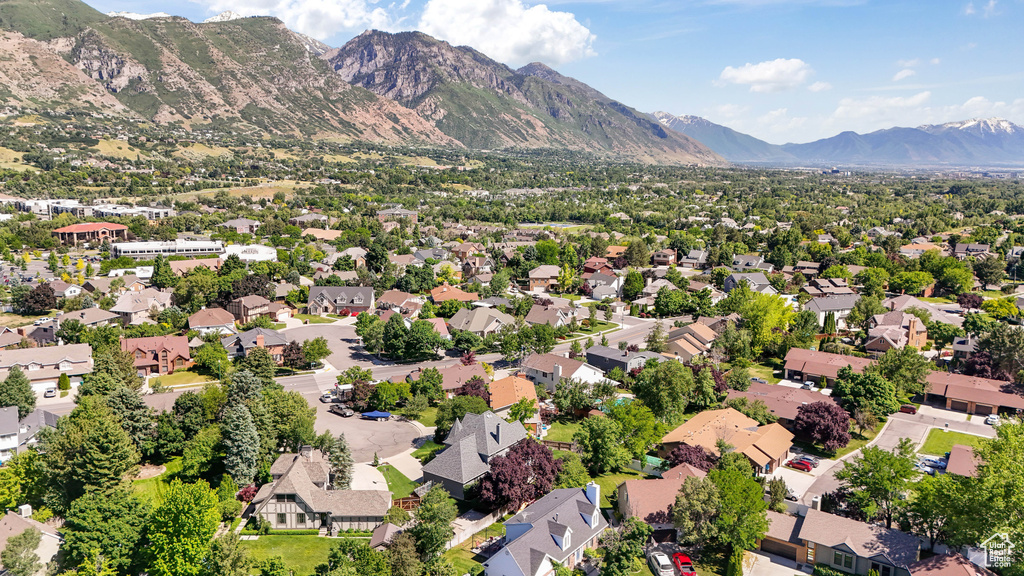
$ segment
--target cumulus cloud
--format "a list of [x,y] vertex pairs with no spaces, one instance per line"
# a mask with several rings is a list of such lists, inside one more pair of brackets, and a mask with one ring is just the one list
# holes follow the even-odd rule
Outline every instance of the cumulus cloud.
[[812,92],[820,92],[829,90],[833,87],[830,83],[822,81],[818,81],[808,86],[808,90]]
[[593,44],[596,38],[572,13],[553,11],[543,4],[528,6],[521,0],[428,0],[417,28],[423,32],[457,45],[468,45],[497,60],[515,65],[536,61],[557,65],[595,55]]
[[897,82],[899,81],[915,75],[916,71],[912,69],[908,68],[904,68],[895,74],[892,79],[893,82]]
[[909,68],[916,67],[920,63],[920,59],[915,58],[913,59],[901,60],[897,60],[897,65],[902,68]]
[[368,28],[390,30],[395,28],[396,23],[384,8],[374,6],[372,0],[190,0],[194,2],[206,6],[210,12],[215,13],[230,10],[245,16],[268,15],[280,18],[289,28],[316,38],[324,40],[343,30],[360,30]]
[[813,73],[813,69],[806,63],[799,59],[779,59],[761,62],[756,64],[748,63],[739,67],[727,66],[722,72],[719,78],[720,82],[732,84],[749,85],[752,92],[777,92],[796,88],[805,82]]
[[973,2],[968,2],[964,9],[964,14],[969,16],[972,15],[976,14],[976,9]]
[[798,129],[804,125],[807,121],[807,117],[793,117],[789,116],[787,108],[779,108],[768,112],[757,119],[758,124],[764,127],[772,133],[785,133]]
[[[997,9],[998,0],[989,0],[981,9],[981,15],[985,18],[989,18],[997,14],[998,14]],[[964,9],[963,13],[968,16],[972,16],[978,14],[978,9],[973,2],[968,2]]]
[[929,100],[932,94],[928,91],[924,91],[914,95],[905,97],[900,96],[892,97],[873,96],[865,99],[845,98],[841,99],[832,117],[841,120],[866,120],[874,122],[889,122],[898,120],[906,111],[923,107]]
[[932,58],[930,61],[930,64],[935,65],[937,65],[941,63],[941,59],[937,57],[936,58]]

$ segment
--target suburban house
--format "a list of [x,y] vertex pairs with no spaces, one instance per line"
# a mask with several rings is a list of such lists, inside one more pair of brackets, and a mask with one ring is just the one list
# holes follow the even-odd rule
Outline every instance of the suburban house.
[[605,258],[609,260],[614,260],[621,257],[624,257],[627,247],[619,245],[611,245],[606,248]]
[[375,304],[373,287],[321,286],[311,286],[309,290],[307,305],[309,314],[320,315],[332,313],[336,314],[346,309],[353,315],[374,309]]
[[710,326],[699,322],[695,322],[686,326],[670,331],[667,337],[665,354],[676,358],[684,362],[688,362],[697,356],[706,354],[711,348],[718,335]]
[[171,292],[164,292],[151,288],[147,288],[138,292],[132,291],[126,292],[120,296],[114,306],[110,308],[110,312],[117,313],[124,325],[136,325],[151,321],[150,315],[151,311],[161,312],[170,306],[172,296]]
[[635,518],[650,525],[656,530],[675,529],[671,517],[671,509],[675,502],[675,498],[686,479],[691,477],[702,478],[707,475],[704,471],[684,463],[663,472],[661,478],[627,480],[618,486],[618,510],[624,519]]
[[524,319],[527,324],[534,325],[546,324],[554,328],[567,325],[571,322],[571,315],[568,309],[563,308],[552,305],[548,306],[534,304]]
[[183,276],[187,273],[198,268],[204,267],[211,271],[218,272],[223,261],[219,258],[207,258],[205,259],[195,259],[176,261],[169,261],[168,264],[173,273],[177,276]]
[[97,307],[71,312],[65,313],[59,317],[58,323],[67,322],[71,320],[75,320],[88,327],[96,327],[108,325],[118,320],[119,316],[115,313],[110,312]]
[[[536,409],[538,402],[535,386],[533,382],[521,376],[516,374],[494,381],[488,385],[490,395],[489,402],[490,408],[499,416],[506,418],[511,407],[523,399],[530,400]],[[537,413],[524,424],[532,434],[540,436],[540,419]]]
[[957,360],[965,360],[977,350],[979,339],[974,336],[969,335],[954,337],[952,344],[953,358]]
[[481,414],[468,413],[461,419],[455,421],[444,442],[445,448],[423,467],[423,483],[432,482],[443,487],[455,498],[462,500],[467,498],[466,490],[489,471],[489,462],[491,458],[505,454],[516,444],[528,437],[525,429],[519,421],[507,422],[493,412],[488,411]]
[[977,467],[980,459],[975,456],[973,447],[959,444],[952,445],[947,462],[946,473],[967,477],[977,477]]
[[475,254],[483,254],[487,251],[482,244],[474,242],[464,242],[451,247],[451,254],[461,262],[464,262]]
[[192,365],[189,348],[188,338],[184,336],[176,336],[167,335],[163,336],[136,338],[122,338],[120,342],[122,351],[129,352],[134,358],[134,365],[140,377],[171,374],[180,369],[186,369]]
[[302,228],[315,228],[317,224],[325,227],[330,224],[330,219],[327,215],[311,212],[302,215],[289,218],[288,224]]
[[964,260],[969,257],[983,258],[990,254],[990,245],[986,244],[972,243],[957,243],[954,248],[952,255],[960,260]]
[[551,576],[555,571],[554,563],[572,570],[582,562],[584,549],[597,547],[599,537],[609,525],[600,511],[600,487],[592,482],[581,488],[555,489],[505,522],[506,534],[504,538],[504,547],[483,563],[485,576]]
[[676,264],[676,254],[675,250],[669,249],[657,250],[652,255],[652,266],[671,266]]
[[854,373],[861,373],[874,362],[870,359],[797,348],[791,348],[786,355],[784,370],[786,379],[799,382],[810,381],[830,386],[834,383],[840,369],[847,366],[851,367]]
[[0,464],[5,462],[16,454],[23,452],[33,446],[36,442],[36,436],[41,429],[56,427],[58,416],[48,411],[39,409],[33,410],[23,420],[18,420],[18,408],[14,406],[0,407]]
[[399,313],[404,317],[409,318],[417,317],[423,305],[423,298],[419,296],[406,292],[397,290],[388,290],[383,293],[376,300],[376,307],[380,310],[393,310]]
[[903,295],[896,297],[887,299],[882,302],[883,306],[890,310],[905,311],[909,308],[917,308],[927,311],[930,317],[930,321],[959,326],[963,325],[964,319],[960,306],[954,302],[939,305],[923,301],[913,296],[907,295]]
[[40,348],[12,349],[0,350],[0,380],[6,379],[12,366],[18,365],[31,382],[33,391],[41,394],[47,389],[56,387],[61,374],[67,374],[73,386],[80,384],[84,375],[92,372],[94,367],[91,345],[82,343]]
[[813,298],[804,305],[804,310],[809,310],[815,313],[817,317],[819,325],[823,325],[825,320],[826,315],[830,312],[834,314],[837,328],[845,328],[845,319],[853,309],[855,305],[860,298],[858,294],[848,294],[846,295],[838,295]]
[[560,268],[556,265],[540,265],[529,272],[529,291],[543,290],[546,291],[557,290]]
[[239,234],[255,234],[261,224],[261,222],[246,218],[238,218],[223,222],[218,226],[232,230]]
[[702,249],[694,249],[688,251],[686,255],[678,259],[678,265],[683,268],[697,269],[701,269],[705,268],[707,264],[708,252]]
[[773,295],[779,293],[770,283],[764,273],[758,272],[752,273],[735,273],[728,276],[724,279],[723,288],[726,293],[737,287],[741,282],[745,282],[750,290],[757,293],[761,293]]
[[[95,278],[87,280],[83,285],[84,290],[94,295],[104,295],[113,292],[119,294],[126,291],[139,292],[146,288],[145,284],[134,274],[129,275]],[[116,290],[112,290],[112,284],[119,279],[122,286]]]
[[379,222],[394,221],[404,219],[408,219],[413,224],[418,223],[418,212],[401,208],[389,208],[377,212],[377,218]]
[[861,576],[867,576],[872,569],[880,576],[912,576],[909,567],[918,560],[920,551],[920,538],[906,533],[838,516],[810,508],[804,516],[792,516],[768,510],[770,528],[759,544],[762,551],[808,565],[823,564],[838,571]]
[[258,515],[276,530],[295,530],[326,529],[328,535],[351,529],[363,531],[372,530],[382,523],[385,515],[392,504],[392,493],[385,490],[330,490],[330,465],[326,457],[319,451],[303,445],[299,454],[287,453],[280,455],[271,466],[272,482],[262,485],[251,504],[251,515]]
[[909,345],[919,350],[924,350],[928,337],[927,329],[917,316],[904,312],[893,311],[882,314],[875,315],[872,319],[865,348],[867,352],[880,355],[893,348],[899,349]]
[[622,285],[623,279],[617,276],[612,272],[605,272],[601,271],[590,274],[584,281],[595,291],[601,288],[607,288],[603,292],[614,297],[618,295]]
[[948,552],[914,562],[908,567],[912,576],[997,576],[993,571],[973,563],[961,554]]
[[237,298],[228,303],[227,310],[240,324],[246,324],[259,317],[269,315],[270,301],[262,296],[256,295],[249,295],[243,297]]
[[765,261],[761,255],[757,254],[751,255],[734,255],[731,266],[734,271],[742,273],[751,272],[756,270],[765,273],[769,273],[774,271],[774,265]]
[[494,308],[484,307],[478,307],[471,309],[462,308],[447,322],[452,329],[468,331],[483,337],[496,333],[504,326],[515,326],[515,318]]
[[839,278],[834,278],[824,279],[818,278],[810,281],[802,290],[813,297],[821,297],[826,296],[855,294],[855,291],[850,287],[845,279]]
[[607,373],[617,367],[626,374],[635,369],[644,367],[647,361],[651,360],[662,361],[662,357],[656,353],[644,351],[640,352],[630,352],[607,346],[595,345],[585,350],[587,363]]
[[53,290],[56,298],[74,298],[82,293],[82,287],[75,284],[71,284],[60,280],[55,280],[48,283]]
[[242,333],[222,338],[221,343],[227,351],[229,358],[246,357],[253,348],[265,348],[279,366],[283,361],[283,349],[289,342],[285,336],[276,331],[257,327]]
[[756,472],[768,474],[783,464],[788,457],[794,435],[777,423],[761,426],[753,419],[731,408],[701,412],[663,437],[661,455],[667,455],[679,445],[698,446],[703,448],[711,454],[719,456],[718,441],[723,440],[732,446],[734,450],[744,454],[751,462]]
[[457,287],[450,286],[447,282],[432,289],[430,293],[431,298],[436,305],[449,300],[456,300],[460,302],[471,302],[479,299],[479,294],[466,292]]
[[532,354],[523,360],[521,367],[522,373],[536,384],[543,384],[549,392],[554,392],[555,387],[562,378],[576,379],[592,385],[606,380],[602,370],[582,361],[548,353],[549,354]]
[[985,415],[1002,412],[1015,413],[1019,410],[1024,410],[1024,398],[1012,384],[1003,381],[952,373],[933,371],[925,377],[928,384],[926,400],[944,405],[947,409],[979,415]]
[[728,391],[727,399],[744,398],[751,402],[760,400],[765,404],[770,412],[778,418],[778,423],[793,432],[794,422],[801,406],[818,402],[836,402],[831,396],[815,391],[783,386],[751,382],[749,387],[746,391],[732,390]]
[[459,363],[439,369],[438,370],[442,377],[442,388],[448,398],[456,395],[464,385],[474,378],[480,378],[486,383],[490,378],[480,363],[476,363],[469,365],[464,365]]
[[214,333],[222,335],[228,335],[236,333],[234,316],[229,312],[222,308],[216,307],[214,308],[205,308],[188,317],[187,323],[190,330],[196,330],[203,336],[210,333]]
[[63,244],[77,244],[81,242],[94,242],[101,243],[105,241],[122,240],[127,239],[128,227],[120,224],[101,222],[75,224],[55,229],[51,233]]

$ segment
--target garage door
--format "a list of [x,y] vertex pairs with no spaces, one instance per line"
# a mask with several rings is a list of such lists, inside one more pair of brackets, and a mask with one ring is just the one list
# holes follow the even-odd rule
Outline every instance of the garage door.
[[765,552],[786,558],[796,561],[797,547],[791,544],[766,538],[761,541],[761,550]]
[[950,405],[951,410],[960,411],[966,412],[968,408],[968,403],[963,401],[953,400]]
[[979,404],[975,404],[975,413],[978,415],[988,415],[994,412],[993,407],[985,405]]

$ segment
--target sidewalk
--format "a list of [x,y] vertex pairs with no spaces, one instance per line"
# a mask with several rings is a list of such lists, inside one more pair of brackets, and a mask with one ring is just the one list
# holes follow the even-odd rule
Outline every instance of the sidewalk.
[[422,465],[419,460],[411,455],[414,450],[410,449],[405,452],[387,458],[386,462],[394,467],[410,479],[416,482],[422,481]]
[[353,465],[353,477],[350,488],[353,490],[388,490],[388,485],[382,473],[370,463],[357,463]]

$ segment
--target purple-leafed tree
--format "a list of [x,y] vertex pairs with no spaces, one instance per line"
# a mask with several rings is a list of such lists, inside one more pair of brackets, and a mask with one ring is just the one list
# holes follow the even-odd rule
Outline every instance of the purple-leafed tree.
[[796,433],[823,447],[827,451],[833,452],[846,446],[850,440],[850,416],[842,407],[831,401],[820,401],[800,406],[795,421],[795,429]]
[[963,309],[979,309],[983,301],[983,297],[979,294],[975,293],[965,293],[957,296],[957,302]]
[[478,397],[482,399],[486,402],[489,401],[489,393],[486,384],[482,378],[478,376],[475,376],[471,378],[463,385],[461,395]]
[[708,472],[715,464],[715,459],[713,455],[706,451],[703,447],[681,444],[671,451],[668,458],[673,467],[683,464],[688,464],[703,471]]
[[520,442],[510,450],[508,454],[491,459],[489,472],[482,478],[480,486],[480,497],[483,502],[494,508],[503,508],[516,509],[541,497],[551,491],[556,477],[561,469],[562,462],[553,458],[551,450],[530,438]]

